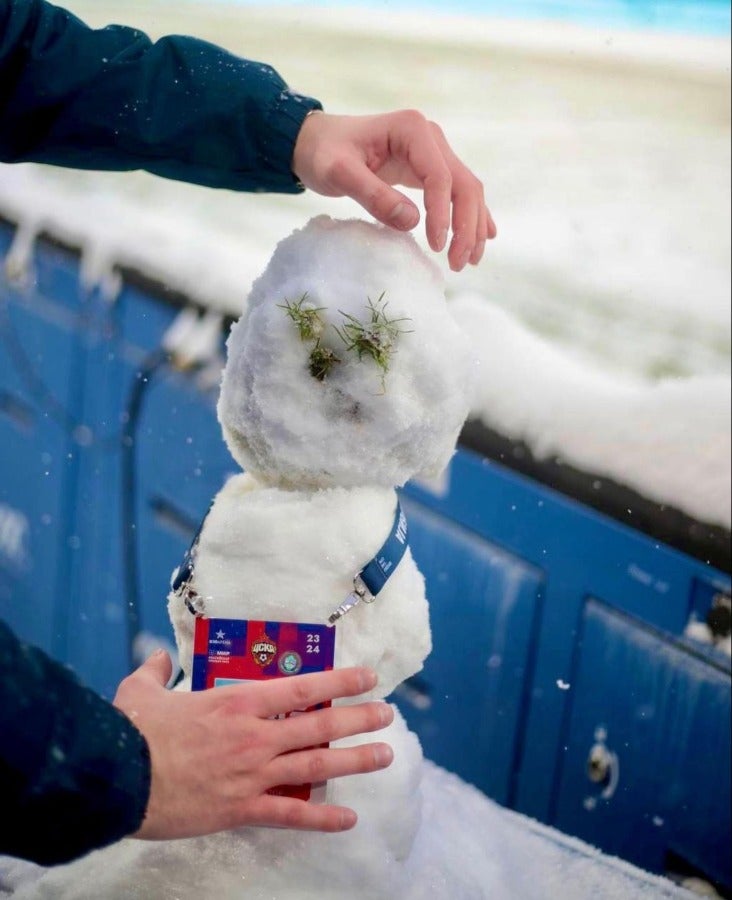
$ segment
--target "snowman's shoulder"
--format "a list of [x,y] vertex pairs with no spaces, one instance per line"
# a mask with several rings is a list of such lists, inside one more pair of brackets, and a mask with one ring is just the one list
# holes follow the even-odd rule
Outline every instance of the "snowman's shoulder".
[[200,539],[204,542],[210,538],[212,534],[228,527],[237,516],[237,511],[241,508],[242,502],[257,486],[256,481],[249,475],[245,473],[240,473],[229,477],[214,498],[202,524]]
[[211,509],[213,511],[217,506],[224,507],[229,504],[235,503],[258,487],[257,483],[252,476],[241,471],[240,473],[230,476],[216,495],[213,501]]

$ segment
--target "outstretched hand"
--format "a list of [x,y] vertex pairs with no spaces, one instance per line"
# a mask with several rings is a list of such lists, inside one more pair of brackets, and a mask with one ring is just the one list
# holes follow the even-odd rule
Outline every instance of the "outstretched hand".
[[152,764],[151,791],[144,822],[134,837],[153,840],[190,837],[248,825],[272,826],[333,832],[350,829],[357,822],[354,810],[266,794],[266,790],[278,785],[317,782],[339,776],[370,772],[387,767],[394,757],[388,744],[373,743],[345,749],[317,748],[322,744],[350,735],[379,730],[391,722],[394,715],[388,703],[374,702],[330,708],[284,719],[270,717],[340,697],[354,697],[375,687],[376,675],[369,669],[355,668],[195,692],[174,692],[164,688],[171,674],[170,657],[160,650],[121,683],[113,704],[132,720],[148,741]]
[[379,221],[401,230],[412,230],[420,220],[419,210],[412,201],[392,186],[396,184],[423,189],[426,214],[426,232],[430,247],[437,252],[444,250],[450,230],[452,234],[448,257],[451,268],[458,272],[468,263],[477,264],[482,257],[486,240],[496,237],[496,228],[485,202],[482,184],[452,151],[441,129],[417,111],[406,110],[375,116],[339,116],[316,111],[306,117],[297,138],[293,158],[293,171],[305,186],[325,196],[350,196],[358,202]]

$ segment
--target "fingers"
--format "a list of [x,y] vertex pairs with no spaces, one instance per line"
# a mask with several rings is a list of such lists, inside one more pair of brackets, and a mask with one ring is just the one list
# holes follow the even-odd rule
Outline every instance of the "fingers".
[[276,723],[277,728],[273,730],[273,739],[279,752],[325,744],[346,736],[376,731],[393,722],[393,709],[383,701],[349,706],[335,707],[294,716]]
[[268,788],[280,785],[296,785],[318,783],[337,777],[374,772],[388,767],[393,760],[393,752],[390,746],[384,743],[373,743],[351,748],[325,749],[312,749],[279,756],[270,763],[262,773]]
[[401,230],[409,230],[417,225],[420,216],[417,207],[403,194],[386,183],[370,170],[363,159],[357,156],[343,156],[334,162],[329,170],[329,179],[332,191],[352,197],[380,222]]
[[156,649],[148,658],[130,677],[137,678],[141,677],[153,680],[162,686],[166,686],[172,675],[172,663],[169,654],[162,649]]
[[367,668],[354,667],[326,672],[275,679],[253,685],[233,686],[217,688],[217,698],[238,698],[242,711],[263,718],[269,718],[296,710],[302,710],[336,698],[357,696],[372,689],[378,683],[375,673]]
[[430,125],[420,113],[413,111],[406,111],[399,114],[396,120],[396,135],[392,142],[395,152],[399,154],[402,144],[409,164],[423,190],[426,215],[426,232],[430,248],[439,253],[445,246],[449,229],[452,185],[452,175],[443,150],[436,140]]
[[356,824],[357,816],[353,810],[343,807],[316,804],[294,799],[269,795],[263,795],[255,801],[247,804],[245,824],[305,830],[314,830],[328,832],[337,832],[351,829]]
[[[473,185],[463,184],[467,179],[465,173],[459,173],[459,177],[456,177],[455,188],[453,195],[453,214],[452,218],[453,236],[448,253],[448,258],[451,268],[456,271],[462,270],[471,258],[477,246],[478,240],[478,227],[480,208],[485,206],[482,202],[482,188],[479,189],[481,201],[477,202],[477,189],[469,190]],[[467,173],[468,178],[472,177]]]
[[471,264],[476,265],[480,262],[485,248],[485,244],[488,236],[488,222],[489,214],[487,209],[483,203],[479,210],[478,216],[477,239],[469,260]]
[[451,172],[452,184],[451,192],[453,237],[448,253],[451,268],[458,272],[468,263],[477,264],[483,256],[486,240],[494,238],[497,232],[495,225],[485,203],[483,185],[453,152],[440,128],[434,123],[430,123],[436,141]]
[[408,171],[400,173],[402,181],[409,184],[417,184],[423,188],[426,213],[426,232],[430,247],[438,252],[444,248],[451,224],[453,235],[448,252],[448,259],[452,270],[459,271],[469,262],[476,264],[482,256],[486,240],[495,236],[496,230],[485,204],[482,184],[453,152],[440,128],[416,111],[403,111],[392,115],[389,144],[391,155],[405,159]]
[[470,258],[470,262],[475,265],[479,263],[482,257],[485,248],[486,240],[495,238],[497,234],[497,229],[488,208],[483,204],[479,212],[478,230],[477,235],[478,239],[476,245]]
[[496,229],[485,203],[482,184],[453,152],[440,128],[416,110],[402,110],[397,112],[371,116],[334,116],[323,113],[307,117],[299,133],[293,156],[293,169],[306,186],[326,196],[351,196],[379,221],[401,230],[413,229],[419,221],[419,211],[413,202],[393,186],[398,185],[422,189],[426,216],[425,226],[429,247],[439,253],[445,248],[452,224],[453,235],[448,252],[450,267],[459,272],[468,262],[475,264],[481,260],[486,240],[496,237]]

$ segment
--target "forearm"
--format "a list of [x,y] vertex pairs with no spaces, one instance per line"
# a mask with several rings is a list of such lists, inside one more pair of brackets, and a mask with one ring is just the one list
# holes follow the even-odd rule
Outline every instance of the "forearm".
[[110,704],[79,684],[70,672],[37,649],[21,643],[0,620],[0,794],[2,798],[3,826],[0,830],[0,852],[48,865],[68,861],[93,849],[109,844],[137,830],[143,819],[150,791],[150,761],[146,741],[129,720]]
[[94,31],[67,12],[38,0],[0,0],[0,161],[34,161],[78,168],[124,170],[141,168],[167,177],[230,189],[293,192],[301,189],[291,170],[292,151],[302,120],[310,109],[319,108],[317,101],[292,94],[277,73],[270,67],[233,56],[222,49],[193,38],[170,36],[153,43],[138,30],[117,26]]

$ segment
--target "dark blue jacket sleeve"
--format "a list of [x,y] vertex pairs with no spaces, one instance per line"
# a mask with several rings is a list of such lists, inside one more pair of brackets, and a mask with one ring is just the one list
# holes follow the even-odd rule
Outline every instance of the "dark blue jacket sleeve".
[[297,133],[307,112],[321,106],[317,101],[292,93],[277,73],[267,65],[238,58],[207,42],[188,37],[168,36],[154,43],[135,29],[115,25],[94,31],[71,14],[40,0],[0,0],[0,162],[33,161],[77,168],[112,170],[142,169],[175,179],[231,189],[294,192],[302,190],[290,168]]
[[0,620],[0,811],[0,853],[50,865],[67,861],[135,832],[142,822],[149,797],[151,768],[148,747],[142,735],[124,715],[77,681],[73,674],[37,649],[21,643]]

